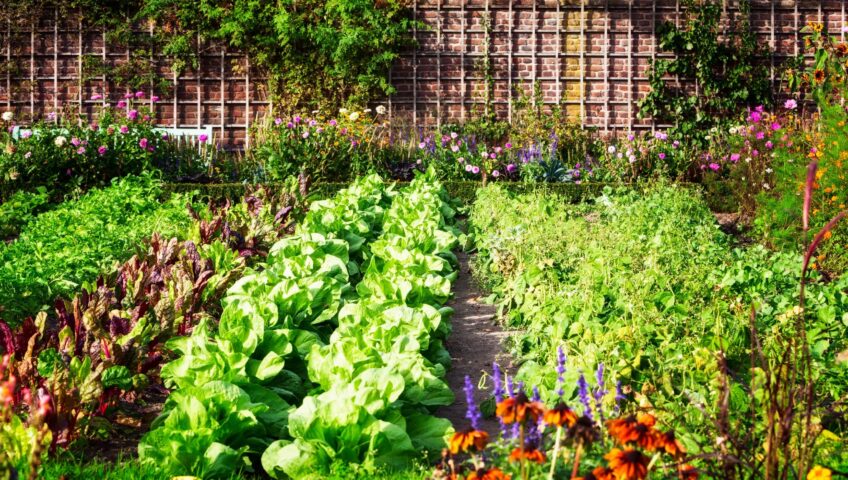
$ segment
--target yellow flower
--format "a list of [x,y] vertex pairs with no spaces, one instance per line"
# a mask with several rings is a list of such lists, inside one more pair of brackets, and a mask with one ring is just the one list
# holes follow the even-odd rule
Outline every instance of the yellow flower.
[[832,475],[830,470],[826,468],[820,466],[816,466],[809,471],[807,476],[807,480],[831,480]]

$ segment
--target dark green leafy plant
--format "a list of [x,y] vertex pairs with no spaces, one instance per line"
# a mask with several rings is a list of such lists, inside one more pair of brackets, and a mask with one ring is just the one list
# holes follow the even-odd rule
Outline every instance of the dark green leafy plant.
[[[758,105],[769,105],[771,96],[768,69],[757,59],[767,52],[758,43],[750,24],[750,1],[740,0],[737,18],[728,18],[732,28],[725,33],[722,23],[723,6],[718,2],[686,0],[686,20],[681,28],[668,21],[657,29],[657,40],[660,50],[674,54],[674,59],[656,59],[648,73],[651,90],[639,103],[639,116],[674,124],[671,133],[675,136],[688,137],[703,143],[710,128],[721,123],[725,119],[737,116],[741,109]],[[689,82],[697,82],[698,90],[697,95],[685,86]],[[673,80],[679,78],[681,87]]]

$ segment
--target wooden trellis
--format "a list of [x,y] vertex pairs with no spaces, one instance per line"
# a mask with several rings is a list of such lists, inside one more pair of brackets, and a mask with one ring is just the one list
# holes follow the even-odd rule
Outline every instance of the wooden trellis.
[[[492,22],[490,59],[494,67],[495,94],[492,104],[503,118],[513,120],[517,89],[527,92],[536,80],[542,89],[544,105],[560,105],[586,125],[612,132],[663,127],[637,117],[637,102],[648,90],[647,65],[665,54],[656,50],[655,33],[662,21],[680,22],[682,11],[678,0],[419,0],[413,3],[413,15],[429,27],[412,31],[422,46],[405,54],[392,71],[390,79],[399,92],[379,103],[387,105],[391,120],[407,120],[414,126],[467,120],[483,108],[482,85],[485,80],[477,65],[486,54],[478,47],[486,30],[480,19],[488,12]],[[107,66],[129,60],[130,52],[108,47],[105,34],[85,31],[80,22],[56,16],[22,32],[9,23],[5,27],[5,46],[0,52],[8,67],[0,80],[0,104],[17,112],[19,118],[39,118],[68,105],[90,112],[99,101],[89,100],[95,90],[115,101],[124,93],[120,85],[110,85],[105,76],[83,79],[84,55],[94,55]],[[148,99],[161,124],[179,128],[212,125],[224,146],[245,147],[249,128],[270,109],[261,77],[251,70],[249,60],[240,53],[202,44],[198,69],[179,74],[167,72],[168,59],[154,55],[148,60],[162,68],[162,77],[168,79],[174,94],[155,105]],[[780,87],[779,65],[787,58],[800,53],[800,28],[809,20],[823,20],[829,33],[845,38],[842,27],[846,22],[845,1],[755,0],[751,3],[753,26],[761,41],[774,51],[767,61],[772,86]],[[725,3],[729,15],[737,8],[736,0]]]

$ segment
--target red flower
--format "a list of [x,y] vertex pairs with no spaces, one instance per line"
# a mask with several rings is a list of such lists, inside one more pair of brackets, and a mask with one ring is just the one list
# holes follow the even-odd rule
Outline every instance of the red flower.
[[526,420],[536,421],[544,414],[544,406],[539,402],[531,402],[523,392],[519,392],[517,395],[505,399],[497,404],[496,413],[498,417],[500,417],[505,424],[509,424],[517,422],[522,423]]
[[467,452],[473,448],[474,450],[479,451],[484,450],[488,441],[488,432],[477,430],[466,430],[468,431],[454,433],[449,442],[449,447],[452,454],[456,454],[460,452]]
[[559,427],[566,425],[569,427],[573,426],[577,421],[578,417],[576,413],[562,402],[559,402],[554,408],[545,412],[543,417],[544,421],[547,425],[553,425]]
[[659,444],[659,437],[654,428],[656,421],[655,417],[649,414],[642,414],[638,418],[632,415],[622,419],[616,419],[608,421],[607,425],[610,435],[620,442],[623,446],[629,443],[634,443],[645,449],[652,450],[656,449]]
[[546,459],[545,454],[539,450],[534,448],[515,448],[512,452],[509,457],[509,461],[519,461],[523,458],[527,460],[536,462],[540,464],[544,463]]

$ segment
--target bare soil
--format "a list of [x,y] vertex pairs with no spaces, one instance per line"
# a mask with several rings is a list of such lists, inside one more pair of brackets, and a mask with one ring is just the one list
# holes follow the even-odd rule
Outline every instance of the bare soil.
[[[474,385],[479,387],[479,381],[484,372],[488,374],[484,387],[476,391],[476,400],[478,404],[492,396],[491,368],[493,362],[497,362],[505,371],[511,372],[513,368],[512,360],[506,351],[503,342],[510,335],[496,323],[496,307],[482,302],[482,292],[471,276],[468,254],[461,252],[457,255],[460,263],[459,275],[454,285],[454,297],[448,304],[455,310],[452,319],[453,331],[445,343],[452,359],[452,366],[446,375],[446,380],[457,398],[452,405],[440,408],[436,414],[450,420],[458,430],[468,425],[468,421],[465,417],[467,407],[465,398],[464,387],[465,376],[469,374]],[[499,428],[498,422],[493,418],[483,420],[483,428],[493,436]]]

